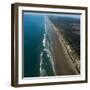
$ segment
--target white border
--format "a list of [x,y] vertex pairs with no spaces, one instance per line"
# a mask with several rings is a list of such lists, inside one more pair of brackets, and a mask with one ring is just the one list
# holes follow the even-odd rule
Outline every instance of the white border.
[[[18,53],[19,51],[18,55],[19,53],[18,58],[18,83],[21,84],[29,84],[40,83],[55,82],[61,82],[74,81],[78,81],[85,80],[85,10],[68,9],[64,9],[52,8],[46,8],[42,7],[44,8],[38,7],[25,7],[19,6],[18,9],[18,21],[19,19],[18,28],[18,35],[19,33],[18,40],[18,50],[19,48]],[[82,30],[80,30],[81,36],[81,52],[80,50],[81,56],[81,75],[76,75],[62,76],[45,77],[38,77],[28,78],[22,79],[22,10],[26,10],[45,11],[55,12],[59,12],[74,13],[81,13],[81,25],[80,29]]]

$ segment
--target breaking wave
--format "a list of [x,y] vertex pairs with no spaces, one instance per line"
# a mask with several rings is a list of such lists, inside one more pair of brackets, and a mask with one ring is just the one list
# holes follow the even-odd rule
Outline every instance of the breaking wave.
[[46,18],[45,16],[45,31],[43,37],[42,43],[43,49],[40,54],[40,76],[51,76],[56,74],[54,66],[54,58],[52,48],[50,45],[50,43],[47,37],[48,34],[47,33]]

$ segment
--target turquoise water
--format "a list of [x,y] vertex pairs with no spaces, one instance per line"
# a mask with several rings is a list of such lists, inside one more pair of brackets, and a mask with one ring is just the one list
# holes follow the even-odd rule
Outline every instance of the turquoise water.
[[[23,62],[24,68],[24,77],[30,77],[45,76],[49,76],[54,75],[53,68],[52,70],[52,65],[50,61],[51,58],[46,55],[48,54],[47,51],[43,50],[46,48],[43,46],[43,42],[45,31],[45,15],[41,14],[43,15],[37,14],[32,14],[31,12],[31,15],[29,11],[28,14],[24,12],[23,15],[23,29],[24,27],[23,31],[24,45],[24,64]],[[48,51],[49,53],[49,50]]]

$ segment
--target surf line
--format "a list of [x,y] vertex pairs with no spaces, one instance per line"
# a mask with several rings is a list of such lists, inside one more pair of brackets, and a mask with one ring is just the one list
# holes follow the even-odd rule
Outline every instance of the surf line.
[[51,47],[52,48],[49,43],[47,36],[47,27],[46,22],[47,24],[47,18],[48,20],[47,16],[44,17],[45,21],[44,19],[45,23],[44,21],[45,27],[45,31],[42,42],[43,50],[44,51],[41,51],[40,56],[40,76],[46,76],[47,74],[47,73],[44,67],[43,66],[44,63],[43,62],[44,59],[43,56],[44,53],[43,52],[46,52],[48,59],[49,57],[49,62],[51,63],[51,67],[53,71],[53,74],[56,75],[54,64],[54,59],[52,55],[53,55],[52,52],[49,47]]

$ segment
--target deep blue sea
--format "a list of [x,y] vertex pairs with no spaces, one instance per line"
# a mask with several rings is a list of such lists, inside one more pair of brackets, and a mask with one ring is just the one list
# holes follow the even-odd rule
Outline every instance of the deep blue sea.
[[23,45],[24,49],[24,64],[23,62],[24,68],[24,77],[30,77],[45,76],[49,76],[54,75],[53,68],[52,70],[52,65],[50,61],[51,57],[48,57],[47,54],[49,53],[46,53],[50,51],[49,50],[47,51],[45,46],[43,46],[43,42],[45,45],[45,41],[44,41],[46,37],[45,36],[45,15],[34,14],[30,14],[24,13],[23,16],[23,28],[24,28],[23,30],[24,46]]

